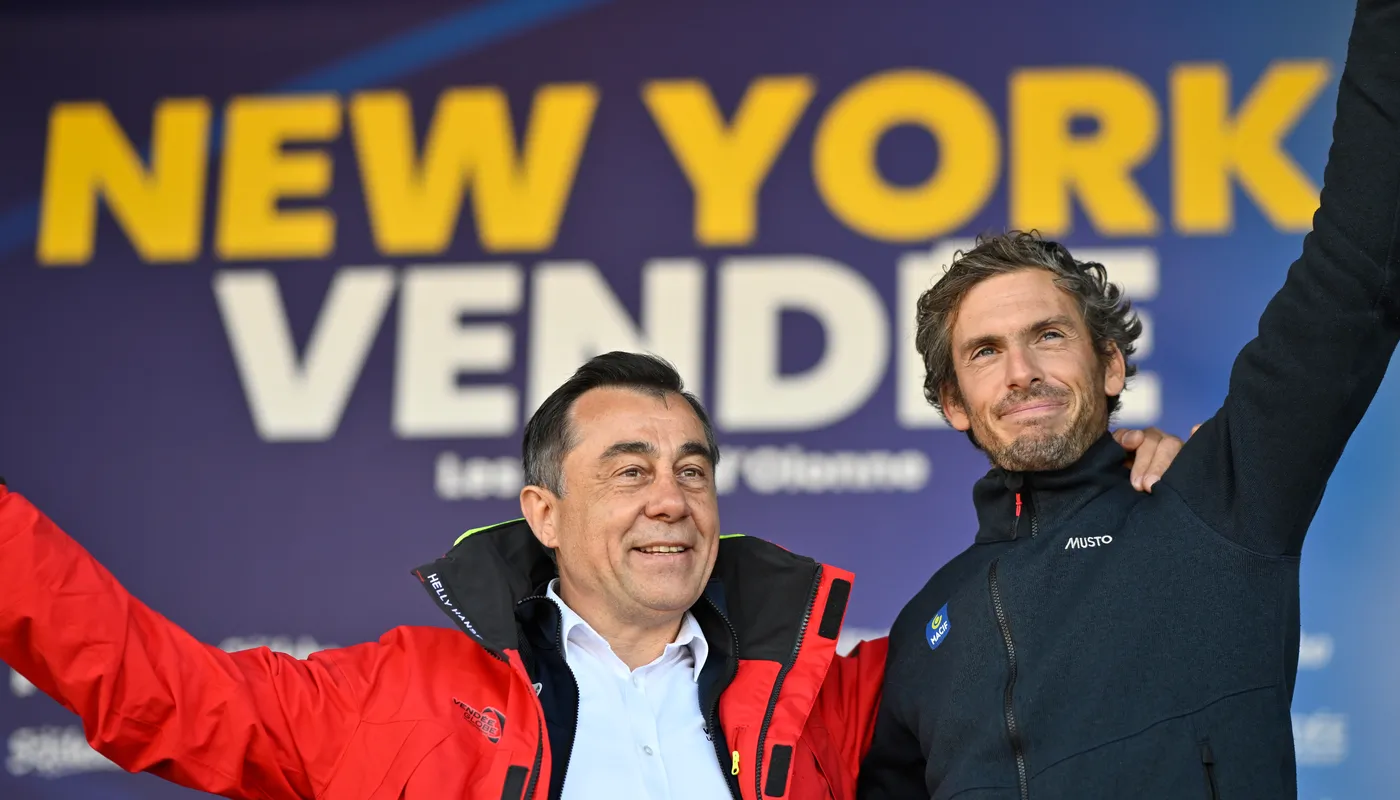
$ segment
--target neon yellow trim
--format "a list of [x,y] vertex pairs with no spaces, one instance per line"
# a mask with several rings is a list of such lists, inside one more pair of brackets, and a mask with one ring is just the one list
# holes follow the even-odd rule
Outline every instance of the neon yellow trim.
[[741,538],[746,536],[746,534],[738,533],[733,534],[723,534],[718,538],[722,539]]
[[459,544],[466,538],[475,534],[518,522],[523,521],[523,517],[468,530],[462,534],[454,541],[453,546]]

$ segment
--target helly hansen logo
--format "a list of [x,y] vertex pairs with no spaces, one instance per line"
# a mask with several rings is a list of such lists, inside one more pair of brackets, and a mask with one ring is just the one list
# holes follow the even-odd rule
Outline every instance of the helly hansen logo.
[[432,573],[423,579],[434,591],[439,602],[457,618],[469,633],[479,639],[482,638],[472,624],[456,606],[448,595],[445,587],[437,573]]
[[1110,534],[1104,536],[1082,537],[1070,537],[1066,543],[1065,550],[1074,549],[1083,549],[1109,545],[1113,542],[1113,538]]
[[464,719],[476,726],[486,737],[491,743],[498,743],[502,735],[506,719],[502,713],[491,707],[486,707],[483,711],[479,711],[454,697],[452,702],[462,710]]

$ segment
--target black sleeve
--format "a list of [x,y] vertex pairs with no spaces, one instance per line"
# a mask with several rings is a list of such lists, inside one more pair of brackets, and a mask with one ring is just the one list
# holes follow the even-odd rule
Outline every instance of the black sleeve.
[[1194,435],[1163,479],[1207,525],[1251,550],[1272,555],[1296,555],[1343,449],[1378,389],[1400,336],[1397,320],[1397,208],[1400,203],[1400,0],[1360,0],[1349,40],[1319,208],[1301,254],[1261,317],[1256,337],[1245,346],[1234,363],[1223,408]]
[[[887,679],[875,723],[870,746],[859,770],[857,796],[862,800],[904,800],[930,796],[925,784],[926,758],[921,745],[914,734],[897,714],[899,707],[909,707],[908,702],[901,702],[896,688]],[[892,634],[889,662],[892,666],[897,656],[895,649],[895,639]]]

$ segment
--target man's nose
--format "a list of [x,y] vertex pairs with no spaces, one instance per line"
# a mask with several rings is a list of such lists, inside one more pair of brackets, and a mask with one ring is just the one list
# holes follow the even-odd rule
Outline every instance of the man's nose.
[[675,521],[686,516],[688,510],[687,499],[675,476],[667,472],[663,472],[653,481],[648,493],[646,513],[648,517],[668,521]]

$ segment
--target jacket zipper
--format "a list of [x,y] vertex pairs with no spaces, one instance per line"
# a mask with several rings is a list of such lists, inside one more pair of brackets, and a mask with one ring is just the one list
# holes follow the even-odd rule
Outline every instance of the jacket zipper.
[[[575,685],[576,709],[574,718],[576,729],[581,702],[578,696],[577,681],[565,659],[562,632],[562,615],[558,608],[554,607],[553,612],[556,616],[556,646]],[[523,800],[532,800],[532,793],[537,781],[539,768],[542,761],[543,744],[545,733],[542,720],[538,720],[540,739],[536,750],[535,767],[531,774],[530,782]],[[560,776],[560,786],[562,790],[571,758],[571,752],[563,754],[563,758]],[[547,596],[535,595],[523,599],[517,603],[517,608],[530,600],[549,600]],[[555,762],[559,761],[559,754],[555,754]],[[537,695],[537,708],[540,702]]]
[[997,578],[997,560],[993,560],[990,566],[989,577],[991,595],[998,624],[1003,637],[1009,663],[1009,676],[1006,687],[1004,701],[1004,717],[1016,762],[1021,800],[1028,800],[1028,779],[1020,732],[1017,723],[1013,706],[1014,690],[1017,674],[1017,664],[1015,647],[1002,601]]
[[522,800],[533,800],[535,787],[537,783],[542,760],[543,744],[545,732],[542,718],[537,709],[537,748],[529,782]]
[[762,782],[763,758],[766,735],[778,700],[781,688],[787,674],[795,662],[803,642],[817,594],[821,585],[823,570],[822,566],[818,565],[797,637],[791,656],[778,673],[759,733],[755,770],[755,798],[763,798]]
[[[719,696],[717,696],[709,712],[709,729],[717,757],[733,800],[741,800],[741,792],[736,774],[732,768],[729,753],[725,753],[721,748],[721,740],[725,738],[721,733],[718,713],[719,705]],[[739,644],[737,635],[727,617],[722,613],[712,599],[706,596],[706,601],[714,610],[718,618],[722,620],[730,634],[733,657],[730,661],[730,669],[726,684],[732,681],[737,674],[738,652]]]
[[[557,649],[566,666],[575,685],[576,706],[574,719],[575,731],[577,731],[578,719],[581,709],[581,701],[577,684],[577,680],[573,673],[564,656],[564,646],[562,628],[562,614],[557,607],[553,610],[558,620],[556,627],[556,641]],[[571,752],[563,755],[563,759],[560,778],[561,793],[567,777],[567,771],[571,762]],[[557,755],[554,761],[558,761]]]
[[1019,491],[1015,495],[1015,510],[1013,519],[1012,534],[1012,540],[1016,539],[1019,534],[1019,523],[1022,512],[1022,497]]
[[[573,674],[572,669],[565,660],[566,668],[569,670],[571,677],[575,684],[575,695],[576,701],[575,718],[575,733],[577,730],[578,722],[578,718],[581,712],[581,701],[577,684],[577,679]],[[563,759],[560,778],[561,793],[567,777],[567,771],[571,762],[571,752],[563,755]],[[563,652],[562,631],[562,619],[558,636],[558,640],[559,651],[562,657]]]
[[1214,769],[1215,761],[1212,750],[1208,742],[1201,742],[1201,757],[1205,773],[1209,791],[1209,796],[1210,800],[1219,800],[1219,794]]
[[[1021,491],[1015,492],[1015,512],[1013,522],[1012,538],[1016,539],[1019,533],[1019,522],[1023,512],[1023,500]],[[1031,537],[1034,538],[1038,532],[1038,516],[1035,511],[1033,497],[1027,488],[1026,505],[1030,505],[1030,513]]]

